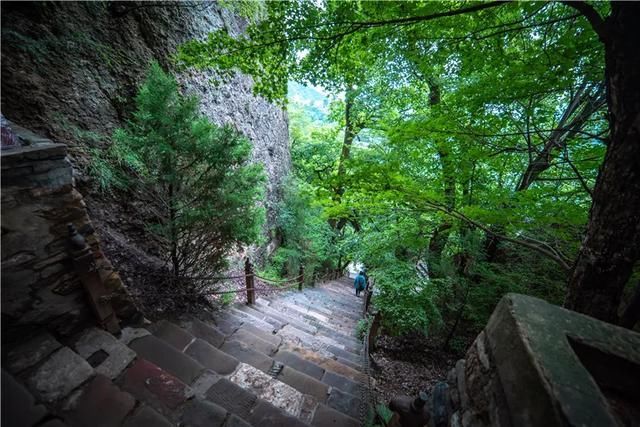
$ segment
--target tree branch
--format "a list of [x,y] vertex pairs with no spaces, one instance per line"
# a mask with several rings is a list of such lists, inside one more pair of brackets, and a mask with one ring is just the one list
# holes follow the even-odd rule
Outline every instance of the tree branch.
[[606,43],[608,36],[608,32],[606,26],[606,22],[591,5],[588,4],[583,1],[562,1],[562,3],[569,7],[573,8],[582,14],[590,24],[598,36],[602,43]]

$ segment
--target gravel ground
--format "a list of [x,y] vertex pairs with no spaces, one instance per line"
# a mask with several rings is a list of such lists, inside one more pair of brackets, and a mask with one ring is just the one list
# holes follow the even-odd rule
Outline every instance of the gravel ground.
[[420,391],[431,389],[437,382],[446,380],[447,374],[461,356],[455,353],[439,350],[428,338],[417,336],[394,337],[382,335],[377,338],[377,347],[372,356],[372,361],[375,365],[372,375],[375,380],[375,392],[377,402],[387,404],[392,397],[399,395],[416,396]]

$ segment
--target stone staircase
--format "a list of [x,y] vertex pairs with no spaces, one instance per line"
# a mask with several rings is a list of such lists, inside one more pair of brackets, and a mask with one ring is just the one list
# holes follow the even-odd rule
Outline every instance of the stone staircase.
[[321,284],[315,288],[277,293],[268,298],[259,297],[254,306],[236,305],[216,314],[212,322],[192,318],[176,323],[160,321],[143,329],[125,328],[119,339],[99,329],[88,329],[74,342],[65,347],[49,335],[43,335],[11,351],[3,364],[2,393],[3,397],[2,420],[6,425],[53,426],[249,426],[359,426],[362,407],[363,383],[361,343],[354,335],[362,309],[362,299],[356,298],[349,278]]

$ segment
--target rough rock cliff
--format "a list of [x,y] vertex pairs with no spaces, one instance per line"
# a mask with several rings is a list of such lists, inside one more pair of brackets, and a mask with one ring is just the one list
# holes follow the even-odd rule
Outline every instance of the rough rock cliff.
[[[124,123],[132,110],[133,98],[150,62],[155,59],[168,68],[172,68],[171,57],[179,44],[189,39],[205,37],[210,31],[223,27],[234,33],[242,32],[244,22],[213,2],[183,3],[157,2],[2,2],[2,113],[12,121],[68,145],[76,180],[86,200],[91,217],[105,244],[105,249],[116,265],[133,257],[152,262],[157,249],[143,230],[144,207],[135,201],[135,195],[103,194],[95,189],[87,172],[92,148],[101,149],[107,144],[114,129]],[[239,74],[230,82],[217,86],[212,85],[212,72],[186,71],[177,75],[185,92],[201,97],[201,111],[219,124],[230,123],[245,134],[253,144],[253,160],[263,164],[268,177],[266,202],[267,208],[267,250],[277,244],[274,229],[277,203],[281,195],[281,185],[290,165],[287,118],[283,110],[252,94],[252,80]]]

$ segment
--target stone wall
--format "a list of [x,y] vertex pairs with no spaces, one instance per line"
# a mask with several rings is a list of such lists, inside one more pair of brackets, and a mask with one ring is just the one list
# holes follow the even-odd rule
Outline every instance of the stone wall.
[[67,157],[67,147],[63,144],[58,144],[17,126],[11,127],[26,145],[1,151],[2,184],[1,199],[2,206],[1,225],[2,229],[1,248],[2,270],[2,336],[3,344],[17,339],[21,340],[44,327],[57,335],[69,335],[85,324],[93,323],[84,292],[74,271],[69,253],[67,224],[74,224],[85,237],[92,250],[103,281],[108,290],[116,294],[113,303],[119,317],[125,320],[137,320],[141,315],[127,296],[121,281],[102,252],[98,238],[89,219],[83,199],[79,192],[75,189],[71,165]]
[[[118,255],[126,252],[123,262],[139,249],[149,254],[155,251],[140,219],[145,216],[143,203],[137,203],[134,195],[110,195],[96,191],[86,169],[91,160],[91,149],[100,149],[107,145],[114,129],[124,124],[133,110],[133,99],[151,61],[156,60],[166,68],[173,69],[171,58],[180,43],[195,38],[202,38],[215,29],[224,27],[233,34],[239,34],[244,28],[244,22],[212,2],[2,2],[2,113],[10,120],[67,145],[75,176],[97,230],[106,243],[105,250],[119,264]],[[268,177],[266,198],[268,247],[275,247],[276,206],[281,197],[282,185],[290,167],[287,118],[283,110],[252,94],[252,79],[239,74],[229,82],[213,86],[213,72],[187,70],[178,74],[178,79],[185,92],[201,97],[201,111],[216,123],[233,125],[247,136],[253,144],[253,160],[264,165]]]
[[501,300],[484,330],[469,349],[464,360],[459,360],[448,376],[448,408],[436,408],[435,413],[448,413],[448,419],[439,421],[436,426],[464,427],[589,426],[626,426],[637,425],[640,415],[637,387],[640,382],[640,334],[552,305],[538,299],[522,295],[508,294]]

